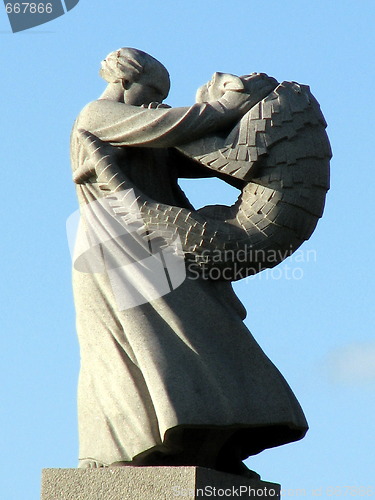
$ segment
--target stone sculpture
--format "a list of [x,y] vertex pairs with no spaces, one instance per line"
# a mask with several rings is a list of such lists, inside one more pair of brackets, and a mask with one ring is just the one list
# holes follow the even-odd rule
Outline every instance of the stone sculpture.
[[[100,467],[120,465],[196,465],[254,477],[258,476],[244,467],[242,460],[265,449],[301,439],[308,429],[304,414],[286,381],[261,349],[243,323],[246,312],[232,290],[230,282],[278,264],[308,239],[322,214],[328,183],[330,151],[323,117],[317,103],[306,86],[285,82],[281,84],[264,74],[255,73],[242,77],[216,73],[208,84],[199,89],[194,106],[172,109],[162,103],[169,91],[169,75],[164,66],[144,52],[134,49],[121,49],[110,54],[102,63],[101,74],[109,84],[100,99],[87,105],[79,115],[73,128],[71,145],[73,174],[83,218],[78,238],[73,278],[81,361],[78,400],[79,409],[80,467]],[[242,190],[234,206],[211,206],[195,210],[177,184],[178,178],[217,176]],[[149,277],[154,269],[144,264],[149,256],[163,256],[156,281]],[[183,260],[184,276],[173,283],[173,265]],[[169,283],[168,293],[158,289],[160,279]],[[128,302],[122,300],[127,286]]]

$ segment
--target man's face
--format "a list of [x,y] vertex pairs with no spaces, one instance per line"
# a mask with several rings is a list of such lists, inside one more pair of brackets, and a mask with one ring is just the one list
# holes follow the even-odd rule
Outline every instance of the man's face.
[[196,95],[196,102],[204,102],[215,101],[219,99],[224,95],[225,91],[225,85],[234,78],[237,79],[239,78],[235,76],[230,74],[215,72],[212,77],[211,80],[204,85],[199,88]]
[[155,83],[151,76],[142,74],[138,81],[132,83],[129,88],[124,91],[124,102],[131,105],[136,106],[146,105],[147,106],[152,102],[160,103],[167,97],[169,89]]
[[228,91],[245,92],[253,96],[258,96],[259,100],[260,100],[267,96],[269,92],[275,89],[278,84],[277,80],[263,73],[254,73],[240,77],[231,74],[223,73],[215,73],[209,82],[198,89],[196,96],[196,102],[206,102],[218,100]]

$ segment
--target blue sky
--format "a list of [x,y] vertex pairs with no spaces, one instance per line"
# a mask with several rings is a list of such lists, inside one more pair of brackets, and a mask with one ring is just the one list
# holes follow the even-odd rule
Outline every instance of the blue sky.
[[[275,274],[265,273],[234,285],[248,312],[246,323],[261,346],[285,376],[303,406],[311,429],[303,441],[267,451],[248,461],[248,466],[258,471],[264,479],[282,483],[285,497],[348,496],[375,495],[374,461],[375,359],[373,271],[374,239],[373,151],[374,143],[374,35],[375,5],[372,0],[259,1],[251,0],[175,2],[81,0],[71,12],[45,25],[13,35],[4,9],[0,6],[1,110],[2,157],[1,222],[2,227],[1,316],[1,402],[0,419],[2,482],[1,497],[7,500],[38,500],[41,468],[77,466],[76,384],[80,364],[70,280],[70,258],[65,232],[65,220],[77,207],[69,162],[69,134],[74,119],[85,104],[99,96],[105,85],[98,75],[99,62],[111,51],[125,45],[147,51],[164,63],[171,73],[172,89],[167,101],[172,107],[192,104],[196,89],[218,71],[243,74],[261,70],[281,80],[293,80],[310,85],[325,115],[333,151],[331,186],[324,215],[311,239],[304,244],[298,258],[286,261]],[[182,184],[195,205],[233,202],[236,194],[218,181],[200,180]]]

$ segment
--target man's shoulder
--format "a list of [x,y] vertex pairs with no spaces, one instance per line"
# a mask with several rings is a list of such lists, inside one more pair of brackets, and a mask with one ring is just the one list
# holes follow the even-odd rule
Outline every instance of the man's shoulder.
[[106,112],[111,109],[120,109],[124,112],[128,111],[130,112],[134,107],[127,104],[106,99],[100,99],[93,101],[89,102],[82,110],[77,118],[82,118],[88,114],[97,113],[101,113]]
[[78,128],[82,128],[86,130],[91,130],[96,129],[99,124],[104,125],[113,118],[121,116],[124,117],[135,113],[134,107],[123,103],[104,99],[100,99],[91,102],[86,105],[79,114],[76,121]]

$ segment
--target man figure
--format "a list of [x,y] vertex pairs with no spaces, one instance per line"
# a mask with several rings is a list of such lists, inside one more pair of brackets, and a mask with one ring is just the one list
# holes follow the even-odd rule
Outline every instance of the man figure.
[[[120,465],[197,465],[239,474],[245,473],[242,460],[267,448],[301,439],[308,428],[301,408],[283,377],[265,355],[243,323],[245,312],[228,282],[187,279],[169,294],[130,309],[119,310],[107,271],[98,272],[74,272],[74,289],[81,354],[79,397],[80,467]],[[231,126],[275,87],[274,81],[260,74],[252,75],[253,91],[248,94],[238,91],[235,78],[216,76],[225,92],[214,101],[197,103],[187,108],[168,108],[161,104],[169,92],[169,76],[164,66],[147,54],[134,49],[121,49],[109,55],[102,64],[101,74],[109,84],[100,99],[87,105],[77,119],[72,132],[72,165],[81,207],[101,199],[105,195],[96,176],[95,166],[87,155],[82,129],[108,144],[107,151],[113,150],[120,173],[145,196],[164,204],[194,210],[176,182],[185,167],[171,149]]]

